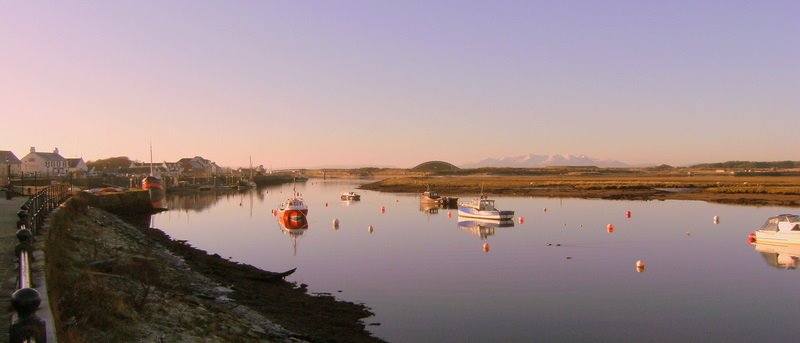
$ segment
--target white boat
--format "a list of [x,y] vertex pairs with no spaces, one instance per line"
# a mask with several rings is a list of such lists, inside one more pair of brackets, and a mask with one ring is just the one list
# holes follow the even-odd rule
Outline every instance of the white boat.
[[464,202],[458,203],[458,215],[462,217],[495,220],[509,220],[514,218],[514,211],[504,210],[498,210],[495,206],[495,200],[489,199],[485,196],[481,196],[481,197]]
[[360,195],[352,191],[344,191],[346,192],[341,192],[340,196],[341,200],[347,201],[351,200],[358,201],[360,200]]
[[761,244],[774,244],[781,245],[800,244],[800,215],[788,214],[783,214],[771,217],[755,232],[755,242]]

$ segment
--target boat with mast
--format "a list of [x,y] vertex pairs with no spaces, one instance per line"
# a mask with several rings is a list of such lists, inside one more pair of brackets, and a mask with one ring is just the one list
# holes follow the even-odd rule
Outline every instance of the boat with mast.
[[301,196],[296,190],[295,186],[293,184],[293,196],[282,203],[280,205],[277,211],[277,215],[279,216],[279,220],[282,220],[286,222],[299,221],[305,220],[307,218],[308,208]]
[[258,185],[252,180],[253,178],[252,157],[250,157],[250,166],[249,170],[248,177],[247,179],[240,179],[237,185],[237,189],[240,190],[245,190],[249,189],[254,188]]
[[165,196],[166,190],[166,185],[161,178],[157,176],[154,169],[152,149],[152,144],[150,144],[150,174],[142,179],[142,189],[147,190],[149,193],[152,204],[154,208],[163,208],[162,202]]
[[500,221],[513,219],[514,215],[514,211],[508,210],[500,210],[495,207],[495,200],[489,198],[483,194],[483,184],[481,187],[481,192],[479,197],[465,202],[458,202],[458,213],[459,217],[474,218],[488,220],[498,220]]

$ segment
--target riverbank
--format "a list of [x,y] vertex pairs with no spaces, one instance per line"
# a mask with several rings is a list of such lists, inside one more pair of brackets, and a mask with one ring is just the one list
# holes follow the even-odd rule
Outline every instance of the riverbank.
[[546,175],[544,176],[446,176],[424,177],[397,177],[362,185],[362,189],[390,192],[421,193],[429,188],[443,195],[475,195],[479,194],[569,198],[586,198],[640,200],[699,200],[719,203],[749,205],[764,205],[800,207],[800,178],[785,176],[762,176],[740,177],[706,175],[702,176],[614,175],[573,176],[569,175]]
[[52,227],[47,229],[47,275],[60,341],[65,342],[103,341],[134,342],[381,342],[366,331],[362,319],[372,314],[364,305],[340,301],[328,295],[316,296],[307,293],[305,286],[283,280],[291,272],[273,273],[227,260],[215,254],[210,255],[181,241],[175,241],[159,230],[135,227],[107,212],[87,205],[85,201],[76,200],[70,202],[54,215]]

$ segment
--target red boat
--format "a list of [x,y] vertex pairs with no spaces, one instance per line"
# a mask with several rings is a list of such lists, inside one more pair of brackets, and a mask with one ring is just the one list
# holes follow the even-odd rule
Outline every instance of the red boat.
[[278,215],[279,219],[288,222],[305,220],[308,213],[308,208],[303,199],[296,195],[295,197],[288,199],[278,207]]

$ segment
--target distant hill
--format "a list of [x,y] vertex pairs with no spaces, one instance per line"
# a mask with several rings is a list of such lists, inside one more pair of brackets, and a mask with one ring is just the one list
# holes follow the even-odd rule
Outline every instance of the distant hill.
[[430,161],[419,164],[411,169],[412,171],[427,172],[452,172],[460,170],[460,168],[450,163],[441,161]]
[[461,167],[468,168],[497,167],[530,168],[541,168],[551,166],[594,166],[604,168],[620,168],[631,167],[631,165],[618,161],[599,160],[582,155],[573,155],[569,154],[561,155],[544,155],[528,154],[523,156],[507,157],[498,159],[494,158],[488,158],[478,162],[464,165]]
[[766,162],[744,161],[726,161],[728,162],[714,163],[708,163],[693,165],[692,168],[705,169],[767,169],[771,168],[782,169],[800,168],[800,161],[782,161]]

